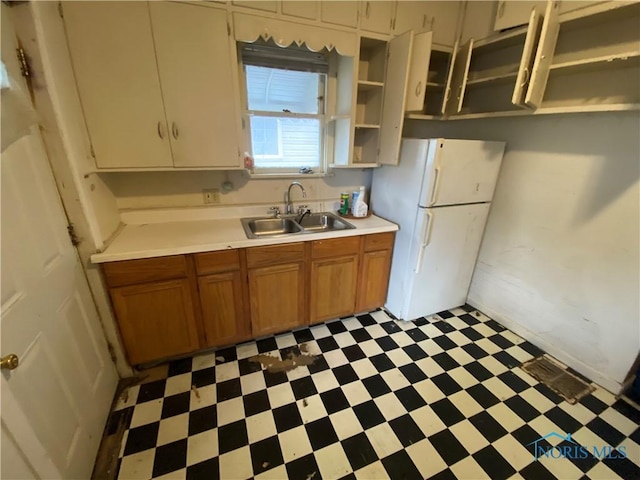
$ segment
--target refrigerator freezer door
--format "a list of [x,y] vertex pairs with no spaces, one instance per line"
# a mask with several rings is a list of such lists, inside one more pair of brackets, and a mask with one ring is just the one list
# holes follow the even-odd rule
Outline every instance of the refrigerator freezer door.
[[441,206],[483,202],[490,202],[493,196],[504,151],[505,142],[497,142],[443,139],[438,139],[437,143],[432,141],[428,157],[427,166],[420,197],[419,206],[426,207]]
[[419,209],[409,258],[413,263],[407,266],[413,269],[411,279],[407,281],[406,296],[402,311],[401,318],[405,320],[411,320],[465,304],[490,205],[486,203]]

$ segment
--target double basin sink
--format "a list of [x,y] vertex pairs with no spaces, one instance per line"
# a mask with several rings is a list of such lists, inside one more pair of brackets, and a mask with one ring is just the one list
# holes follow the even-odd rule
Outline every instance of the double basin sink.
[[299,215],[276,217],[262,217],[246,218],[240,219],[247,238],[254,239],[269,237],[277,237],[352,229],[356,227],[331,212],[319,212],[317,213],[308,213],[301,217]]

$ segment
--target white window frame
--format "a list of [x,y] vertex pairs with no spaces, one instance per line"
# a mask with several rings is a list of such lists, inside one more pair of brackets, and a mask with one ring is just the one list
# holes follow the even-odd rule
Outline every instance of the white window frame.
[[[320,76],[318,98],[322,97],[321,104],[318,109],[321,113],[315,114],[308,114],[288,112],[278,112],[254,110],[248,110],[248,95],[246,79],[246,67],[242,61],[242,56],[240,52],[241,44],[238,44],[239,79],[241,83],[241,97],[243,105],[242,125],[244,131],[245,151],[253,158],[254,166],[251,176],[258,176],[262,175],[269,176],[279,175],[308,177],[309,173],[301,173],[300,169],[306,166],[302,164],[295,168],[281,167],[258,167],[252,149],[251,128],[249,118],[253,116],[267,116],[281,118],[313,118],[319,120],[319,166],[312,168],[314,174],[325,175],[329,173],[327,152],[329,151],[327,129],[327,111],[329,107],[332,93],[329,88],[330,84],[331,64],[329,73],[316,73]],[[281,140],[281,135],[279,129],[279,143]],[[279,148],[283,147],[280,143]]]

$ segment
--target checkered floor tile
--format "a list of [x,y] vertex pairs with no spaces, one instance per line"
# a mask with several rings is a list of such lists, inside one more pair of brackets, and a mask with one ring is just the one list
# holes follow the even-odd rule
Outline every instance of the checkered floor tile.
[[[340,479],[444,479],[465,478],[583,479],[640,478],[640,413],[600,388],[573,406],[521,370],[518,365],[544,352],[467,306],[413,322],[397,322],[381,311],[331,322],[170,363],[167,378],[131,388],[120,397],[111,421],[124,418],[128,425],[121,445],[118,478],[123,479]],[[298,354],[302,344],[308,355],[317,355],[315,363],[286,372],[270,373],[249,358],[261,353],[283,358],[293,353]]]

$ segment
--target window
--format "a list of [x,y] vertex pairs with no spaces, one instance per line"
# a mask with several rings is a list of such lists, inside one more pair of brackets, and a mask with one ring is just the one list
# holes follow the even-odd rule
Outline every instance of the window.
[[303,47],[283,48],[265,43],[245,45],[242,49],[246,95],[246,114],[248,118],[249,138],[256,171],[260,173],[278,172],[283,173],[299,172],[301,168],[308,168],[318,173],[324,171],[324,122],[328,60],[324,54],[310,51]]

